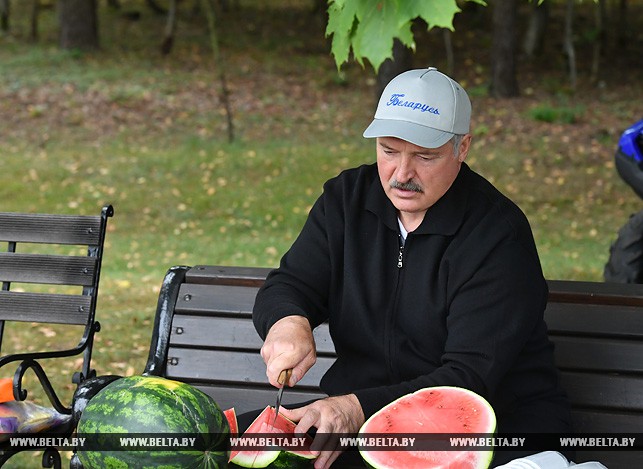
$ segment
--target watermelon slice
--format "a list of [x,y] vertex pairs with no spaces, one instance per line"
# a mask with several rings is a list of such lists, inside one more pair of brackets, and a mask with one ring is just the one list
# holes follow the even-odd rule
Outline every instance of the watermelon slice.
[[[417,437],[423,434],[459,435],[471,433],[493,435],[496,428],[496,418],[493,409],[485,399],[469,390],[455,387],[434,387],[423,389],[397,399],[370,417],[362,426],[358,436],[365,440],[370,435],[394,435],[398,437]],[[446,450],[415,450],[411,448],[400,448],[391,450],[379,448],[369,448],[362,446],[359,449],[362,457],[367,464],[377,469],[400,468],[412,469],[417,468],[484,469],[490,465],[494,451],[450,448]]]
[[[232,440],[232,450],[230,456],[230,464],[247,468],[305,468],[312,467],[312,463],[316,456],[309,449],[313,440],[309,435],[301,436],[294,433],[296,424],[279,413],[275,422],[275,409],[268,405],[253,422],[242,436],[243,444]],[[278,448],[271,445],[261,447],[263,441],[286,442],[287,444]]]
[[224,410],[223,412],[228,422],[230,429],[230,437],[238,437],[238,424],[236,414],[235,407]]

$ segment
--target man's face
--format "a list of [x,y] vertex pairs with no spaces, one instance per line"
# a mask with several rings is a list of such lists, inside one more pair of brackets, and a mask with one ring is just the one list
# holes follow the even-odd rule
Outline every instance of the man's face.
[[453,145],[451,141],[440,147],[432,149],[424,148],[403,140],[392,137],[377,137],[377,161],[379,176],[386,194],[398,211],[403,224],[407,230],[412,231],[420,224],[427,210],[446,193],[458,174],[461,165],[467,155],[471,139],[471,135],[465,135],[462,141],[456,158],[453,153]]

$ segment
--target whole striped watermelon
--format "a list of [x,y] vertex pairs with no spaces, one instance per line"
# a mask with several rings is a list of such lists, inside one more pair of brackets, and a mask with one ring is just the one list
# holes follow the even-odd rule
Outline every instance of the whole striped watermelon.
[[201,391],[188,384],[152,376],[135,376],[119,379],[109,384],[92,398],[83,411],[77,428],[78,438],[86,438],[77,454],[85,468],[210,468],[227,467],[229,455],[229,424],[221,409],[213,399]]

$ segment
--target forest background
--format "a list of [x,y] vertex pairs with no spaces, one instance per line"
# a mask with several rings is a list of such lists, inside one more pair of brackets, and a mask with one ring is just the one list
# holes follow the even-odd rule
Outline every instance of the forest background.
[[[367,61],[363,67],[351,61],[337,70],[325,32],[327,19],[318,2],[299,0],[238,0],[215,4],[219,59],[213,52],[206,17],[197,10],[198,0],[180,1],[171,52],[161,52],[168,15],[154,11],[149,1],[98,2],[99,49],[62,48],[54,2],[40,1],[36,36],[31,29],[32,2],[12,1],[9,27],[0,34],[0,195],[3,211],[97,214],[105,203],[113,204],[116,214],[109,222],[97,316],[103,327],[95,342],[94,365],[99,374],[139,374],[145,365],[160,282],[169,266],[205,264],[275,266],[300,229],[325,180],[348,167],[375,161],[373,142],[360,137],[374,110],[378,77]],[[521,93],[515,98],[494,98],[488,93],[491,73],[492,7],[466,5],[454,18],[452,34],[416,25],[413,67],[435,66],[449,72],[469,91],[473,105],[473,146],[467,161],[521,207],[531,222],[546,278],[601,281],[611,242],[631,214],[640,211],[641,201],[617,175],[613,158],[622,131],[643,117],[642,97],[643,1],[575,2],[573,37],[577,70],[575,84],[570,82],[568,57],[563,51],[566,1],[547,0],[550,11],[541,48],[528,55],[521,48],[533,8],[527,1],[518,2],[516,45],[516,77]],[[66,339],[56,327],[33,326],[43,339],[29,349]],[[221,71],[225,74],[234,139],[229,140],[229,122],[221,91]],[[8,334],[2,350],[26,347],[21,334]],[[61,372],[57,379],[71,392],[70,378]],[[599,29],[596,14],[599,5],[606,14]]]

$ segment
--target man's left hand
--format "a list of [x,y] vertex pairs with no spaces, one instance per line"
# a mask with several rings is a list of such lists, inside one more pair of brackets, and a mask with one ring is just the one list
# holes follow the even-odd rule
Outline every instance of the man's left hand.
[[306,433],[310,428],[315,427],[317,432],[313,444],[313,448],[323,448],[322,450],[312,451],[318,455],[313,466],[317,469],[326,469],[335,461],[342,451],[338,446],[339,442],[338,435],[356,434],[365,420],[360,403],[354,394],[331,397],[316,401],[306,406],[291,410],[283,408],[279,411],[292,421],[298,422],[294,432],[298,434]]

